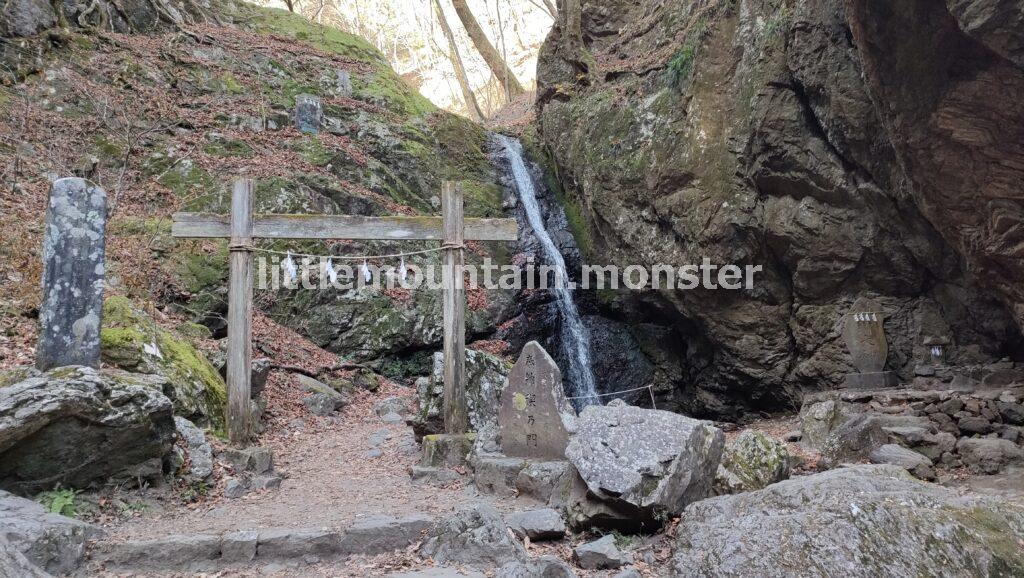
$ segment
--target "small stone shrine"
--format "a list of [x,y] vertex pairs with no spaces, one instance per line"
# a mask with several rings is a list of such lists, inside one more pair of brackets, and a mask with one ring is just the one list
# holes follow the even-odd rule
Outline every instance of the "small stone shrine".
[[851,355],[853,364],[857,372],[846,375],[846,387],[853,389],[872,389],[892,387],[898,385],[898,377],[894,371],[884,371],[888,348],[883,326],[884,314],[880,305],[871,299],[862,297],[857,300],[846,315],[843,336]]

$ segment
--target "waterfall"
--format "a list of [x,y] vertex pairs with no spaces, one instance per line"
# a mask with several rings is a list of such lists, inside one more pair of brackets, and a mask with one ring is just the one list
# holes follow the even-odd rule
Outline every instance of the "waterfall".
[[600,403],[596,390],[591,364],[590,337],[581,319],[569,286],[570,278],[562,255],[554,243],[545,226],[537,200],[535,186],[526,166],[521,144],[518,140],[500,134],[496,137],[502,146],[505,158],[509,162],[518,193],[530,225],[541,244],[548,263],[556,269],[557,275],[553,289],[561,318],[562,326],[561,335],[563,352],[568,364],[568,375],[574,404],[577,408]]

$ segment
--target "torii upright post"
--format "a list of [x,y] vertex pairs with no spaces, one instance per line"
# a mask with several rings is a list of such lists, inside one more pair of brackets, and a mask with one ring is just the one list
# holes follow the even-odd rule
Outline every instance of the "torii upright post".
[[463,199],[461,187],[453,182],[444,182],[442,192],[443,243],[443,310],[444,340],[443,344],[444,366],[443,415],[446,434],[462,434],[468,432],[469,424],[464,378],[465,372],[465,311],[466,303],[463,270],[464,266]]
[[199,213],[178,213],[173,216],[172,235],[178,238],[230,238],[231,257],[229,287],[227,387],[228,391],[227,428],[230,440],[236,446],[249,444],[252,428],[250,409],[251,375],[251,323],[253,286],[252,243],[254,239],[353,240],[430,240],[443,242],[444,287],[443,304],[444,330],[444,416],[446,433],[455,434],[467,433],[469,425],[465,386],[465,316],[466,298],[463,275],[465,241],[518,241],[518,228],[515,219],[463,218],[463,193],[456,183],[444,182],[442,192],[442,217],[316,215],[252,214],[254,183],[250,179],[234,183],[231,216]]
[[252,241],[252,217],[254,181],[246,178],[235,182],[232,193],[231,209],[230,264],[229,262],[227,375],[228,400],[226,420],[229,440],[236,446],[249,444],[251,434],[251,325],[253,284],[252,257],[250,249]]

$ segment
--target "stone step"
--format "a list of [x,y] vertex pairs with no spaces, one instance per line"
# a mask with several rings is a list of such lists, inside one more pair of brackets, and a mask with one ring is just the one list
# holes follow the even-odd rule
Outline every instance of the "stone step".
[[412,515],[400,519],[378,516],[357,522],[345,530],[289,528],[269,528],[215,534],[173,535],[149,540],[122,542],[102,541],[92,545],[89,569],[94,571],[98,567],[114,571],[143,572],[211,572],[235,566],[312,564],[342,560],[352,555],[374,555],[403,550],[420,541],[422,534],[433,525],[433,519],[423,515]]

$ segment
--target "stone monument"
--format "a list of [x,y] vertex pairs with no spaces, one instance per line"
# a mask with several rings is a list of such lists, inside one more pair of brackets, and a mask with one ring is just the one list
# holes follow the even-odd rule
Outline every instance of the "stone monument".
[[47,212],[43,250],[44,269],[42,286],[43,294],[40,309],[40,333],[37,351],[37,367],[44,371],[59,366],[78,365],[98,368],[100,363],[100,334],[104,287],[106,192],[82,178],[63,178],[52,183]]
[[884,371],[888,348],[883,326],[884,314],[880,305],[871,299],[860,297],[853,305],[850,312],[846,314],[843,336],[851,355],[853,364],[857,372],[846,375],[846,387],[853,389],[871,389],[893,387],[898,384],[898,377],[894,371]]
[[575,414],[564,393],[560,372],[552,357],[536,342],[528,342],[510,373],[499,403],[498,422],[502,451],[506,456],[563,460],[568,442],[568,432],[562,416],[572,418]]
[[321,126],[323,119],[323,110],[320,98],[314,95],[306,94],[300,94],[295,97],[295,103],[294,119],[295,127],[301,132],[307,134],[317,134]]

